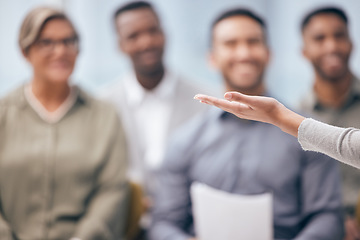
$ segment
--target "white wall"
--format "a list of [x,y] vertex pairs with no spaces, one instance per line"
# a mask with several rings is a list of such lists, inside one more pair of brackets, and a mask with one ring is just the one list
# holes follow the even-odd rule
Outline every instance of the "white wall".
[[[293,106],[310,87],[312,78],[312,68],[301,55],[301,39],[299,27],[301,19],[304,13],[313,8],[325,4],[335,4],[344,8],[349,15],[351,33],[354,43],[354,51],[351,61],[352,69],[360,77],[360,54],[357,48],[360,44],[360,15],[356,13],[360,7],[360,0],[333,0],[329,1],[321,0],[220,0],[152,0],[160,15],[167,35],[167,50],[166,54],[167,64],[170,68],[192,78],[196,81],[217,88],[221,87],[221,77],[207,65],[207,56],[210,24],[219,13],[234,6],[244,6],[252,9],[265,17],[268,23],[270,44],[272,49],[272,60],[267,73],[267,83],[271,92],[277,97],[286,103]],[[112,15],[117,7],[127,1],[120,0],[0,0],[0,95],[4,94],[31,76],[31,70],[23,59],[17,46],[17,36],[21,22],[27,11],[33,7],[43,4],[53,4],[63,6],[73,20],[81,36],[81,51],[73,77],[74,81],[80,84],[90,91],[95,92],[100,88],[109,83],[129,68],[129,64],[124,56],[120,54],[117,48],[115,34],[112,23]]]

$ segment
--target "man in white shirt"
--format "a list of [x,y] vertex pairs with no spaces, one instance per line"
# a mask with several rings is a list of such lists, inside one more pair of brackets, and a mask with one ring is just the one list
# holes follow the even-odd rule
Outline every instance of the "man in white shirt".
[[165,38],[158,15],[149,2],[139,1],[129,3],[121,7],[115,12],[114,17],[119,46],[122,52],[128,56],[133,66],[133,71],[118,82],[107,91],[104,97],[108,99],[116,105],[120,113],[128,139],[130,162],[129,175],[130,179],[143,185],[150,200],[152,194],[156,189],[156,173],[162,162],[163,154],[168,137],[174,129],[190,118],[205,109],[202,105],[193,100],[193,95],[204,90],[194,86],[180,77],[165,69],[163,58]]

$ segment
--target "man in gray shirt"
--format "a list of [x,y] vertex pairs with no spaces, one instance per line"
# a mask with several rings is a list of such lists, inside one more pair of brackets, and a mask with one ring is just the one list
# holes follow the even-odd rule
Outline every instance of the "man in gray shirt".
[[[213,108],[190,122],[175,134],[169,145],[164,165],[159,175],[162,185],[156,197],[156,202],[153,214],[153,222],[150,232],[151,239],[162,240],[166,239],[177,240],[196,238],[191,207],[190,186],[193,182],[201,182],[218,189],[237,194],[254,194],[272,191],[274,198],[274,239],[343,239],[343,230],[341,212],[341,200],[338,171],[335,161],[321,154],[303,151],[296,139],[269,124],[239,119],[235,115]],[[267,95],[263,81],[263,76],[269,57],[269,51],[266,41],[264,20],[246,9],[234,9],[223,14],[216,19],[212,27],[211,63],[222,72],[227,92],[233,90],[252,95]]]
[[[312,64],[315,71],[313,89],[304,98],[301,103],[300,108],[303,112],[307,112],[315,119],[340,127],[351,127],[360,128],[360,81],[354,76],[349,67],[349,60],[352,50],[352,42],[349,35],[348,26],[348,19],[344,11],[338,8],[332,7],[327,7],[314,10],[306,15],[302,23],[303,47],[303,54]],[[360,191],[360,172],[356,169],[344,164],[340,164],[342,176],[343,200],[347,214],[346,223],[346,231],[347,239],[358,239],[360,235],[360,230],[355,222],[353,215]]]

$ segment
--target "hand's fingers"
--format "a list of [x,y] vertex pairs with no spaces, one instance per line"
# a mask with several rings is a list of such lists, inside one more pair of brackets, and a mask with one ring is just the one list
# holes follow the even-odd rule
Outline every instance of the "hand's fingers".
[[227,111],[231,110],[232,104],[231,106],[231,102],[227,101],[228,100],[221,99],[214,97],[206,95],[200,94],[196,94],[198,95],[195,95],[194,99],[199,100],[200,100],[200,102],[215,106],[221,108],[226,111]]
[[224,98],[230,101],[235,101],[240,102],[245,104],[249,104],[251,105],[253,103],[252,98],[251,96],[248,96],[244,94],[238,92],[232,91],[231,92],[227,92],[224,94]]
[[215,105],[218,107],[225,106],[222,104],[225,104],[229,102],[229,101],[233,101],[247,105],[246,102],[248,101],[249,103],[249,98],[251,98],[251,96],[249,96],[236,92],[228,92],[223,96],[228,100],[225,100],[210,96],[202,94],[198,94],[194,96],[194,99],[199,100],[205,103],[213,105],[218,104],[219,106]]
[[228,100],[231,101],[235,101],[243,104],[246,105],[250,108],[255,109],[265,104],[265,106],[269,106],[275,103],[272,103],[272,99],[268,97],[260,96],[251,96],[237,92],[233,91],[231,92],[230,92],[225,93],[224,97]]
[[235,114],[240,114],[244,111],[249,110],[249,106],[245,105],[241,103],[235,102],[231,102],[227,100],[221,99],[214,97],[201,94],[198,94],[193,98],[199,100],[203,103],[204,103],[218,107],[224,110],[225,111]]
[[202,94],[196,94],[194,97],[194,99],[206,102],[207,103],[211,103],[215,102],[218,98]]

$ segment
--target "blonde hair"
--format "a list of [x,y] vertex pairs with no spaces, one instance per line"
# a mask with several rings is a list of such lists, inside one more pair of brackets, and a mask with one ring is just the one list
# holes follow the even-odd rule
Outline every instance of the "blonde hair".
[[29,49],[39,38],[41,32],[43,28],[47,22],[53,19],[62,19],[68,21],[75,33],[75,37],[79,38],[77,32],[70,20],[63,11],[48,7],[39,7],[30,11],[24,19],[20,29],[19,37],[18,42],[19,40],[19,45],[21,49],[24,53],[27,53]]

